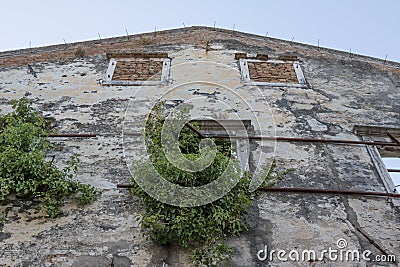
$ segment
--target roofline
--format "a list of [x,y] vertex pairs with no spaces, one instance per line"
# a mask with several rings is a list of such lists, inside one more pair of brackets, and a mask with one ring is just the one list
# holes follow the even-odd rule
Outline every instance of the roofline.
[[[209,27],[210,26],[192,26],[188,27],[183,27],[158,31],[155,33],[165,35],[185,31],[185,32],[197,30],[208,30],[237,35],[243,37],[261,40],[266,40],[292,46],[297,46],[314,50],[318,50],[319,52],[332,53],[342,56],[369,62],[371,62],[393,67],[400,68],[400,62],[385,60],[370,56],[347,52],[345,51],[308,44],[263,36],[251,33],[243,32],[230,29]],[[63,44],[58,44],[45,46],[4,51],[0,52],[0,58],[4,58],[28,54],[34,54],[44,52],[48,52],[59,51],[76,48],[80,46],[88,46],[98,44],[107,44],[117,43],[132,38],[136,38],[145,35],[154,34],[154,32],[143,32],[145,33],[140,33],[123,36],[105,38],[103,39],[96,39]]]

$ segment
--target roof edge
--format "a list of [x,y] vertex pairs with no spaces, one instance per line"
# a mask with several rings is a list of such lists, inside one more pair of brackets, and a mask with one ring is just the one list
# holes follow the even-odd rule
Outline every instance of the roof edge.
[[[338,50],[314,45],[291,41],[271,37],[267,37],[251,33],[243,32],[230,29],[210,27],[208,26],[190,26],[188,27],[183,27],[158,31],[155,33],[162,35],[199,30],[206,30],[232,34],[244,37],[260,40],[266,40],[292,46],[297,46],[314,50],[317,50],[322,53],[333,53],[342,56],[369,62],[381,64],[386,66],[400,68],[400,62],[380,59],[375,57]],[[52,52],[73,49],[82,46],[87,46],[99,44],[112,44],[127,40],[131,38],[135,38],[145,35],[154,34],[154,32],[143,32],[124,36],[112,37],[101,39],[96,39],[63,44],[58,44],[45,46],[4,51],[0,52],[0,58],[5,58],[15,56],[40,53],[45,52]]]

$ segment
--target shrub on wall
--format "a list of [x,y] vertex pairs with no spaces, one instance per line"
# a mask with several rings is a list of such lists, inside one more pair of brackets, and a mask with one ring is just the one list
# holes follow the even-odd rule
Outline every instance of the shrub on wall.
[[56,148],[46,138],[51,132],[49,122],[42,118],[38,112],[34,111],[28,99],[23,98],[18,101],[13,101],[12,105],[15,111],[0,117],[0,203],[6,203],[10,201],[9,196],[13,194],[18,198],[25,199],[39,199],[43,207],[50,217],[56,217],[62,212],[61,207],[66,199],[72,197],[83,205],[93,201],[97,195],[97,191],[92,187],[74,180],[73,177],[77,170],[78,159],[77,154],[71,157],[62,169],[54,165],[52,160],[49,160],[46,156],[48,152]]
[[[257,192],[250,192],[249,188],[251,177],[250,173],[241,170],[237,161],[235,171],[232,175],[238,177],[238,181],[231,191],[216,201],[205,205],[193,207],[182,207],[166,204],[157,200],[145,192],[139,185],[136,180],[132,178],[132,185],[131,194],[139,197],[145,205],[145,211],[140,214],[141,226],[147,237],[161,244],[175,243],[185,248],[191,248],[192,252],[189,258],[194,266],[216,266],[223,261],[230,260],[233,255],[233,248],[228,246],[225,241],[228,237],[237,236],[249,227],[245,219],[248,208]],[[214,140],[217,150],[215,158],[212,164],[200,172],[190,172],[179,169],[169,162],[162,148],[161,139],[162,128],[165,121],[165,112],[161,103],[153,109],[147,121],[145,132],[146,147],[150,155],[149,160],[161,176],[169,181],[186,187],[201,186],[211,182],[222,174],[231,158],[231,141]],[[200,153],[199,147],[200,139],[195,133],[187,128],[183,128],[179,137],[179,148],[187,159],[196,160]],[[136,175],[143,176],[148,175],[147,164],[143,162],[136,165],[140,168]],[[268,182],[271,170],[265,178]]]

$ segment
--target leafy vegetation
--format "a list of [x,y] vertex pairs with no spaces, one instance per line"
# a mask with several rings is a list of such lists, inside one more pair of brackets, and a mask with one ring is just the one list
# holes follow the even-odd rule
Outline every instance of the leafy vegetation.
[[0,118],[0,203],[6,203],[10,201],[9,196],[15,194],[17,198],[30,199],[39,199],[42,206],[50,217],[55,217],[62,213],[61,208],[67,198],[72,197],[82,205],[87,204],[94,200],[98,192],[92,187],[74,180],[73,177],[76,173],[78,169],[77,165],[79,161],[77,155],[72,156],[61,170],[53,164],[53,160],[48,160],[46,156],[52,150],[57,148],[45,138],[51,133],[50,123],[40,116],[38,112],[34,111],[28,99],[23,98],[18,101],[13,101],[12,104],[14,111],[5,115]]
[[[257,193],[249,191],[251,176],[249,172],[244,172],[238,167],[234,175],[239,177],[238,182],[229,193],[216,201],[205,205],[193,207],[184,207],[174,206],[160,202],[146,193],[133,178],[131,194],[138,196],[145,205],[145,211],[140,215],[141,225],[145,235],[151,239],[161,244],[176,243],[185,248],[193,249],[190,257],[191,263],[195,266],[216,266],[223,261],[229,261],[233,255],[233,248],[226,245],[226,238],[233,236],[237,236],[249,227],[245,219],[250,202]],[[187,187],[195,187],[204,185],[211,182],[222,174],[231,159],[231,151],[232,147],[230,141],[213,140],[217,148],[217,152],[213,163],[202,171],[194,172],[189,172],[178,169],[168,161],[161,145],[161,133],[165,118],[165,112],[162,102],[152,110],[147,121],[145,132],[146,145],[150,155],[149,160],[160,174],[169,181]],[[194,160],[200,156],[200,138],[192,131],[185,127],[180,131],[179,142],[179,148],[186,158]],[[139,171],[146,175],[147,170],[145,166]],[[266,182],[269,182],[272,170],[266,176]],[[147,164],[138,164],[143,167]]]

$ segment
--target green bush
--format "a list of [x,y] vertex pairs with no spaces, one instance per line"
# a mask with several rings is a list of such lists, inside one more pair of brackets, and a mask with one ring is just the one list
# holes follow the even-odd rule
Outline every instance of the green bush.
[[10,194],[15,194],[17,198],[28,199],[39,199],[43,207],[50,217],[56,217],[62,212],[61,207],[66,199],[73,196],[82,206],[94,200],[98,192],[92,187],[73,180],[73,176],[77,171],[78,158],[77,155],[72,156],[66,164],[64,168],[60,169],[55,166],[52,161],[46,160],[46,155],[56,147],[45,138],[51,133],[50,123],[40,116],[38,112],[34,111],[28,99],[23,98],[18,101],[13,101],[12,105],[15,111],[0,117],[0,203],[8,203]]
[[[249,227],[245,219],[249,205],[257,192],[250,192],[249,187],[251,179],[251,173],[242,171],[239,166],[234,174],[239,177],[239,181],[229,193],[216,201],[202,206],[190,207],[179,207],[163,203],[148,195],[133,178],[131,194],[139,197],[145,205],[145,211],[139,217],[144,234],[152,240],[162,244],[176,243],[183,247],[193,249],[190,256],[191,263],[195,266],[216,266],[223,261],[229,261],[233,255],[233,248],[229,247],[225,242],[228,237],[237,236]],[[164,153],[161,146],[161,133],[165,118],[165,113],[162,102],[152,110],[146,123],[145,138],[147,148],[150,155],[149,161],[162,176],[169,181],[187,187],[206,185],[221,175],[231,159],[231,141],[214,140],[217,148],[216,157],[210,166],[199,172],[189,172],[178,169],[169,162]],[[180,131],[179,146],[182,153],[189,159],[194,160],[199,157],[199,147],[200,139],[194,132],[185,127]],[[145,166],[140,169],[138,175],[146,175],[146,162],[142,162],[139,166]],[[265,179],[269,181],[270,171]]]

